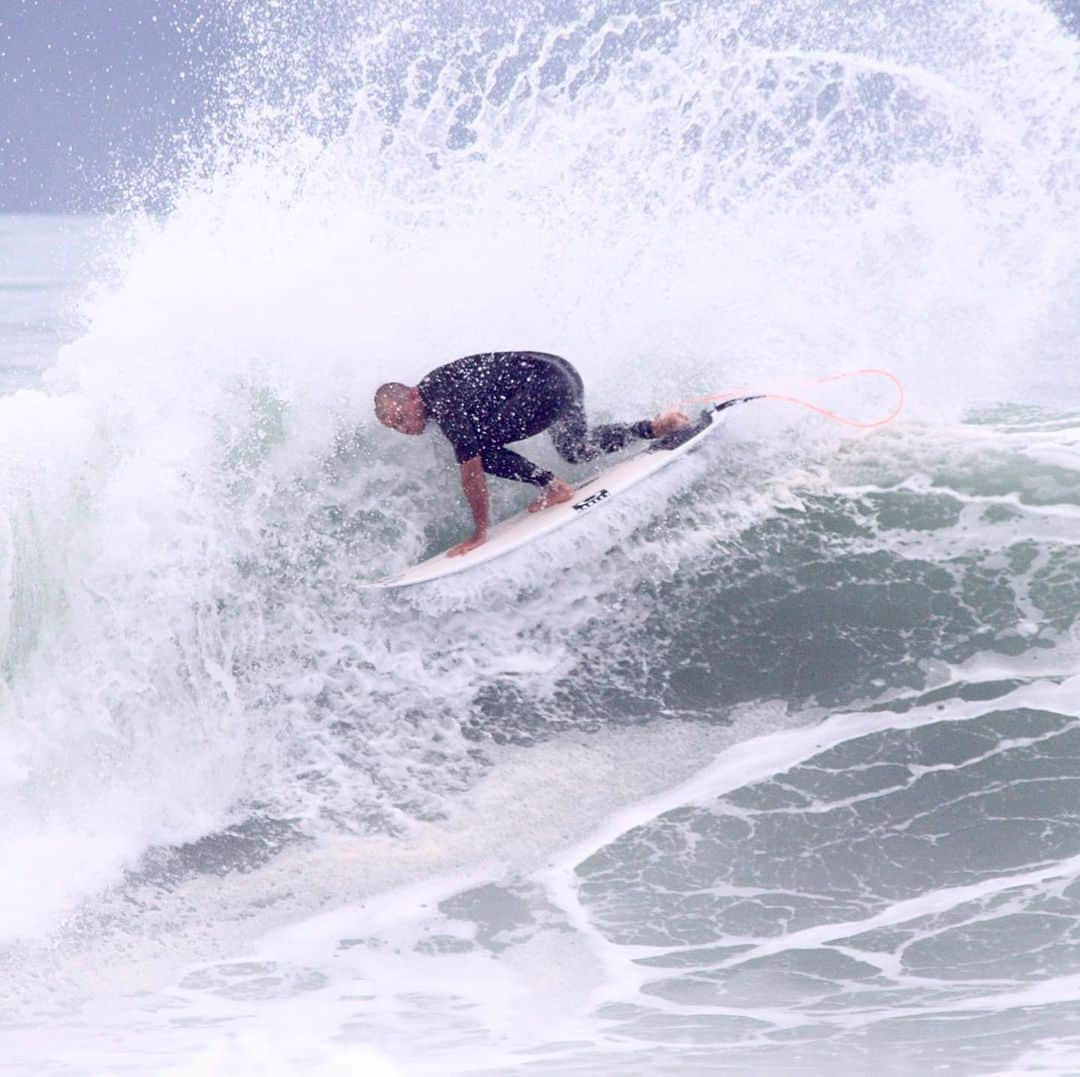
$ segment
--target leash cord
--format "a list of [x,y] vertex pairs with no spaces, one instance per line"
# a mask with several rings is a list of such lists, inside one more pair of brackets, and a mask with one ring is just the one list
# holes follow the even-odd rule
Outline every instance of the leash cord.
[[883,426],[894,420],[903,408],[905,400],[904,388],[899,379],[889,371],[877,368],[862,368],[811,380],[807,384],[821,385],[856,376],[873,375],[884,377],[893,383],[897,391],[897,402],[885,417],[869,422],[864,422],[846,417],[799,397],[777,393],[759,393],[747,396],[745,389],[709,395],[681,401],[675,406],[679,408],[708,403],[713,405],[715,410],[720,411],[733,404],[756,399],[770,399],[799,405],[840,424],[859,429],[871,429]]

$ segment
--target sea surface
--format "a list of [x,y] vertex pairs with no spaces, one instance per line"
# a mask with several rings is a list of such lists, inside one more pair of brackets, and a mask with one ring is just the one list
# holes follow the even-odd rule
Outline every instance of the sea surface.
[[[337,3],[321,23],[302,4],[240,5],[236,50],[207,119],[145,201],[148,177],[133,178],[126,209],[101,218],[0,217],[0,981],[0,1074],[399,1075],[1077,1074],[1080,1053],[1080,48],[1052,11],[1030,0],[674,2],[566,2],[491,10]],[[449,447],[436,433],[405,439],[375,423],[369,398],[382,380],[413,381],[457,355],[508,347],[559,352],[582,371],[593,416],[634,419],[712,391],[774,389],[867,422],[893,406],[881,379],[815,380],[855,368],[886,368],[904,383],[905,411],[888,426],[860,431],[775,399],[729,411],[706,447],[627,497],[505,559],[432,587],[381,593],[363,587],[465,536],[470,522]],[[515,512],[530,491],[492,480],[494,514]],[[555,466],[543,436],[524,451]]]

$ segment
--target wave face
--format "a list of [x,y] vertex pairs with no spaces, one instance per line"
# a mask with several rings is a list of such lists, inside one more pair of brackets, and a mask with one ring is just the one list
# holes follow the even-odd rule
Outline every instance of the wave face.
[[[161,175],[141,176],[132,196],[170,194],[164,216],[132,210],[79,314],[86,327],[36,386],[0,397],[0,860],[23,885],[0,894],[1,996],[21,1023],[15,1056],[32,1058],[53,991],[76,1007],[103,966],[116,997],[138,989],[184,1023],[119,1003],[64,1034],[105,1062],[191,1057],[226,1018],[249,1036],[203,1061],[224,1071],[290,1063],[508,1070],[542,1056],[537,1072],[714,1072],[716,1061],[755,1072],[925,1068],[1062,1067],[1076,1061],[1080,839],[1080,381],[1074,365],[1080,315],[1077,44],[1047,9],[1026,0],[839,5],[805,0],[710,5],[631,1],[484,7],[237,6],[206,126]],[[508,348],[557,351],[581,369],[595,414],[634,418],[702,393],[869,366],[895,370],[909,393],[904,418],[881,433],[854,437],[777,403],[742,408],[709,449],[584,525],[445,587],[380,595],[361,586],[448,544],[469,528],[448,448],[436,437],[402,440],[373,422],[371,390],[470,352]],[[280,1040],[274,1016],[301,997],[320,1014],[309,1040]],[[854,414],[880,413],[882,401],[856,387],[826,401]],[[492,491],[498,516],[518,508],[528,493],[504,483]],[[361,898],[365,904],[282,934],[270,930]],[[109,1035],[139,1028],[120,1055]]]

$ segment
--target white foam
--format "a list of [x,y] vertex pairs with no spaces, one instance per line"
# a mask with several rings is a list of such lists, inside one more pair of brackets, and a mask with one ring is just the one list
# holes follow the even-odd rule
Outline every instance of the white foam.
[[[0,645],[3,649],[0,848],[25,891],[2,898],[5,930],[46,939],[71,915],[92,934],[47,957],[74,997],[106,967],[115,990],[159,987],[179,962],[216,961],[328,906],[398,892],[404,928],[418,929],[420,896],[511,871],[541,877],[586,943],[575,956],[535,939],[517,971],[470,965],[487,1022],[513,1031],[547,953],[562,971],[543,1000],[544,1020],[575,1022],[591,1000],[628,993],[646,975],[591,927],[574,891],[573,865],[634,824],[796,764],[832,743],[934,718],[932,711],[850,716],[736,745],[758,718],[726,731],[687,725],[493,752],[461,733],[494,695],[552,714],[559,677],[626,645],[618,617],[626,605],[772,517],[790,517],[823,493],[852,498],[926,474],[964,507],[958,528],[874,534],[871,545],[930,560],[1009,540],[1073,545],[1076,507],[1067,488],[984,490],[986,460],[1074,472],[1074,416],[1054,413],[1050,430],[985,429],[959,422],[978,401],[1025,400],[1049,379],[1057,406],[1076,407],[1069,371],[1077,242],[1075,44],[1035,2],[897,8],[884,32],[876,9],[855,5],[825,21],[815,4],[739,3],[709,14],[661,7],[541,25],[469,11],[465,27],[421,15],[319,49],[309,4],[237,12],[248,45],[215,147],[193,167],[165,218],[132,217],[110,274],[84,304],[88,331],[64,353],[43,390],[0,399]],[[909,389],[904,423],[875,438],[839,439],[802,415],[749,411],[733,420],[730,440],[640,505],[475,588],[413,604],[372,601],[354,589],[469,525],[445,445],[394,438],[371,420],[370,389],[471,351],[507,347],[559,350],[584,371],[591,411],[635,418],[669,401],[744,383],[871,364],[893,368]],[[292,820],[314,840],[243,876],[203,875],[156,899],[150,885],[107,891],[150,847],[197,840],[252,812]],[[1045,659],[974,658],[943,677],[1049,674],[1066,679],[1022,686],[993,705],[1075,707],[1074,652],[1063,646]],[[696,505],[710,467],[748,481]],[[325,956],[341,920],[328,920],[296,945]],[[406,960],[386,967],[399,985],[424,972]],[[1037,623],[1030,595],[1019,593],[1024,639]],[[762,721],[802,721],[781,706],[759,708]],[[984,510],[1015,511],[1014,521],[981,525]],[[264,1057],[262,1031],[236,1056]],[[981,705],[955,703],[949,717],[974,718]],[[715,762],[683,785],[698,759],[720,753]],[[319,1035],[334,1022],[304,1010]]]

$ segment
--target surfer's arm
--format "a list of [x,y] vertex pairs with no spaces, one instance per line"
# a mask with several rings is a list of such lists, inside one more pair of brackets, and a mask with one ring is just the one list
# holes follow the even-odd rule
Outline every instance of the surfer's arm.
[[489,514],[489,500],[487,483],[480,455],[460,463],[462,486],[474,517],[474,534],[468,539],[448,551],[448,556],[460,556],[483,544],[487,538]]

